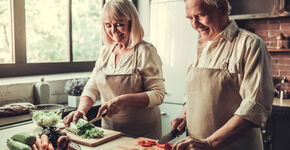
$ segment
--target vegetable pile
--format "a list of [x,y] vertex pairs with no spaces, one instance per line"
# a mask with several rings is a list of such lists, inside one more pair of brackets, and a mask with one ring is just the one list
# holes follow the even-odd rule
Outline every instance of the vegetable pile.
[[[70,124],[70,128],[68,128],[68,130],[75,134],[84,138],[102,138],[104,135],[104,131],[100,130],[97,129],[93,124],[89,123],[88,124],[86,120],[80,118],[76,123],[72,123]],[[84,126],[82,125],[87,124]]]
[[42,131],[39,135],[39,138],[37,138],[35,143],[36,144],[32,145],[33,150],[56,150],[54,149],[61,150],[80,150],[80,148],[79,146],[72,143],[71,142],[70,138],[67,136],[65,132],[62,132],[54,127],[44,127]]
[[24,133],[18,133],[12,136],[11,138],[7,139],[7,147],[11,150],[62,150],[79,150],[81,149],[79,145],[71,142],[70,138],[67,136],[65,132],[62,132],[58,130],[54,127],[44,127],[42,131],[39,135],[39,137],[38,137],[32,133],[28,133],[22,132]]
[[31,150],[31,146],[35,143],[36,139],[36,136],[34,134],[30,133],[18,133],[14,135],[11,138],[7,139],[7,145],[9,149],[14,150]]

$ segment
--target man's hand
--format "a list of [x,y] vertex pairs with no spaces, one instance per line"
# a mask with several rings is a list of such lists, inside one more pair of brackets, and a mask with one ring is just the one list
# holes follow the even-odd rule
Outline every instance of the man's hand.
[[172,150],[185,150],[183,149],[190,150],[213,150],[211,145],[207,139],[196,139],[189,136],[185,138],[176,142],[173,146]]
[[175,128],[179,131],[178,135],[180,135],[185,131],[186,121],[186,116],[187,115],[183,114],[182,115],[178,117],[171,121],[171,130],[174,130]]
[[112,115],[116,114],[122,109],[124,104],[122,102],[119,98],[120,97],[116,97],[112,99],[101,106],[98,112],[97,118],[98,117],[100,117],[106,109],[107,116],[110,117],[108,118],[112,117]]

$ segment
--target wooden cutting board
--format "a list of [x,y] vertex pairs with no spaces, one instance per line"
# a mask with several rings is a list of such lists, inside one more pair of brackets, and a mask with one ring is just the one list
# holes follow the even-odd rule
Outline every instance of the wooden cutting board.
[[[152,140],[152,139],[147,138],[143,137],[138,137],[140,138],[133,139],[122,144],[115,147],[109,150],[163,150],[163,149],[156,146],[157,145],[150,147],[143,147],[137,143],[139,142],[137,141],[144,140]],[[157,140],[154,140],[155,141],[157,142]]]
[[86,139],[74,134],[71,132],[65,129],[61,130],[64,132],[70,137],[73,142],[84,145],[92,147],[94,147],[96,146],[112,140],[117,138],[121,136],[122,134],[121,132],[109,130],[97,127],[96,128],[103,131],[104,131],[104,137],[100,138]]

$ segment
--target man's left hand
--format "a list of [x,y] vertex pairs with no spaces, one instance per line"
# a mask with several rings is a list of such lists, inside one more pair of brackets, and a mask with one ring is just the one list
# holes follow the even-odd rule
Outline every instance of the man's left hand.
[[173,146],[172,150],[213,150],[210,144],[207,140],[208,139],[196,139],[189,136],[185,138],[176,142]]

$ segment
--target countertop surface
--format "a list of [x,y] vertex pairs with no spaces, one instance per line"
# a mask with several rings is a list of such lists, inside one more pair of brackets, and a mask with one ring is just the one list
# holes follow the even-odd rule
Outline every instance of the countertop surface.
[[274,106],[285,107],[290,107],[290,99],[283,99],[282,101],[278,98],[274,98],[273,104]]
[[[27,124],[24,124],[17,126],[5,129],[0,130],[0,134],[1,136],[0,140],[1,150],[9,150],[6,144],[7,139],[11,137],[13,134],[21,132],[30,132],[35,134],[36,135],[40,133],[42,129],[31,122],[27,122]],[[82,145],[80,145],[82,149],[83,150],[104,150],[111,149],[117,146],[129,141],[134,140],[134,138],[127,137],[123,136],[120,137],[116,139],[100,145],[95,147],[90,147]]]

